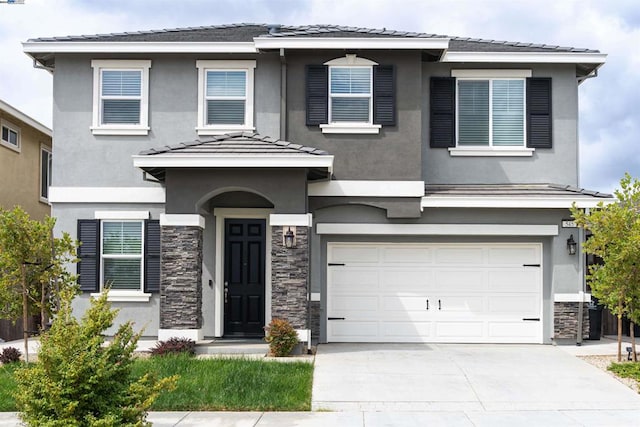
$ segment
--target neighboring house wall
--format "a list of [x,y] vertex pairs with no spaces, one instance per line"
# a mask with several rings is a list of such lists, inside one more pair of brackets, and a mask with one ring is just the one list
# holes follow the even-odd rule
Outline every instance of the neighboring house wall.
[[421,180],[422,140],[421,104],[422,82],[420,76],[422,67],[420,54],[416,52],[375,52],[368,51],[359,53],[358,57],[369,59],[381,65],[395,65],[396,96],[397,126],[382,126],[379,135],[323,134],[318,126],[306,126],[305,65],[319,65],[334,59],[344,57],[344,51],[335,51],[335,53],[287,55],[287,139],[291,141],[325,150],[335,156],[334,167],[334,178],[340,180]]
[[423,132],[423,176],[426,183],[451,184],[492,184],[515,183],[557,183],[576,186],[578,182],[578,89],[574,65],[557,65],[521,64],[498,67],[494,64],[477,64],[472,67],[465,64],[440,64],[428,63],[423,67],[422,100],[422,108],[426,113],[422,115],[424,129],[429,129],[429,104],[430,100],[429,81],[432,76],[449,77],[452,69],[497,69],[512,68],[532,70],[532,77],[552,77],[552,115],[553,149],[536,149],[532,157],[451,157],[447,148],[431,148],[429,142],[429,132]]
[[6,209],[11,209],[18,204],[34,219],[40,220],[49,215],[51,210],[49,205],[46,201],[41,199],[41,149],[46,149],[50,153],[52,149],[51,136],[39,131],[6,111],[0,109],[0,123],[6,123],[19,131],[19,149],[10,148],[9,144],[0,144],[0,179],[2,183],[0,187],[0,206]]

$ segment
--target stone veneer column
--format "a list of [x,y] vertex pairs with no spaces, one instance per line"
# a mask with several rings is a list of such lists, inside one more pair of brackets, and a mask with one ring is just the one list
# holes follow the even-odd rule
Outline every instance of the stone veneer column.
[[285,247],[283,240],[283,230],[288,228],[277,225],[271,227],[272,238],[271,243],[272,257],[271,261],[272,281],[272,303],[271,312],[272,318],[280,318],[289,321],[295,329],[307,329],[308,308],[307,293],[307,285],[309,273],[309,251],[308,228],[304,226],[296,226],[296,247],[289,249]]
[[[203,227],[199,225],[190,225],[190,221],[180,221],[181,217],[200,217],[197,215],[165,215],[172,218],[168,221],[161,220],[161,272],[160,295],[160,322],[159,339],[167,339],[173,337],[182,337],[197,340],[202,339],[202,265]],[[188,225],[174,225],[183,223]]]
[[[554,339],[577,339],[578,311],[579,302],[556,302],[554,304]],[[589,338],[589,316],[588,303],[583,303],[582,334],[584,339]]]

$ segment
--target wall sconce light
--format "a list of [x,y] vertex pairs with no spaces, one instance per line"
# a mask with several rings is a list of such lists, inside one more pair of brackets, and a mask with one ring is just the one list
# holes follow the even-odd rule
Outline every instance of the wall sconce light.
[[569,255],[575,255],[576,253],[577,248],[577,244],[573,237],[572,233],[569,238],[567,240],[567,248]]
[[[285,247],[288,249],[295,248],[296,246],[296,229],[295,225],[294,227],[289,226],[286,232],[284,232],[283,233],[284,243]],[[284,231],[284,226],[283,228],[283,232]]]

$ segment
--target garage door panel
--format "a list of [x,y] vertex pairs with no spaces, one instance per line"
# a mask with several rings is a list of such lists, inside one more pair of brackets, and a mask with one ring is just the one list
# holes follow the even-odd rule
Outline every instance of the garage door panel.
[[539,292],[540,280],[540,269],[536,267],[522,267],[516,268],[492,269],[488,271],[488,290],[496,292],[525,293],[535,293]]
[[[346,319],[327,322],[328,340],[334,342],[401,342],[538,343],[542,341],[542,321],[522,321],[542,317],[542,267],[523,267],[523,264],[542,264],[542,246],[538,244],[425,244],[330,243],[327,250],[332,262],[345,265],[329,266],[327,276],[327,316]],[[438,299],[441,303],[438,311]]]
[[384,247],[382,250],[382,263],[394,264],[397,263],[399,264],[416,263],[428,264],[433,262],[433,256],[431,248],[421,248],[415,247],[411,248],[391,247]]

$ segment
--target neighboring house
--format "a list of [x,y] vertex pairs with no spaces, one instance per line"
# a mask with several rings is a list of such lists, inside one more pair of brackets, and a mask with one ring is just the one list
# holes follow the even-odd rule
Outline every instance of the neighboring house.
[[49,187],[51,180],[52,142],[52,130],[0,99],[0,126],[1,130],[0,145],[0,198],[0,207],[10,210],[17,205],[21,206],[32,218],[40,220],[51,213],[51,208],[48,201]]
[[297,329],[310,329],[320,342],[465,342],[544,343],[577,337],[579,307],[584,308],[584,260],[579,247],[584,234],[570,222],[570,205],[590,209],[611,196],[578,189],[578,85],[595,74],[607,56],[591,50],[346,27],[239,24],[119,34],[35,39],[24,43],[25,52],[53,73],[56,160],[50,199],[59,227],[82,241],[79,269],[82,294],[75,307],[83,311],[91,295],[110,283],[110,297],[120,309],[120,320],[133,319],[149,337],[258,337],[272,317],[289,319]]

